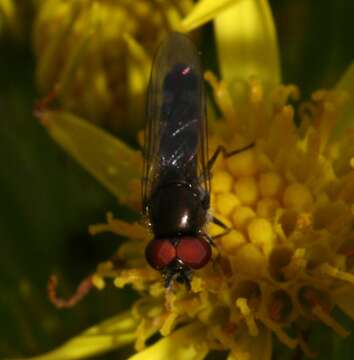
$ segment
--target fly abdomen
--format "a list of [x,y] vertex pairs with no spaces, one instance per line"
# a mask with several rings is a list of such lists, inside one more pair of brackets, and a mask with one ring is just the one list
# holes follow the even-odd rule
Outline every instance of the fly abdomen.
[[161,167],[174,167],[184,171],[185,164],[195,163],[198,148],[200,132],[199,126],[200,116],[200,98],[198,90],[199,83],[194,69],[190,66],[181,63],[175,65],[166,76],[163,85],[163,100],[161,108],[160,139],[160,143],[159,148],[161,160]]

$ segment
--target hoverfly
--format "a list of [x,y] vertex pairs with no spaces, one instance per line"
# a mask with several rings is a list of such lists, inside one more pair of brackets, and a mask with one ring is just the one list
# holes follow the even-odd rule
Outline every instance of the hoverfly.
[[165,287],[169,287],[174,280],[184,283],[189,287],[192,271],[203,267],[210,261],[212,240],[204,230],[207,221],[213,221],[227,231],[227,227],[208,213],[210,205],[210,170],[218,155],[230,156],[250,147],[227,153],[221,145],[208,161],[208,148],[207,125],[203,73],[197,50],[191,40],[186,36],[179,33],[171,33],[161,45],[153,63],[148,90],[146,120],[142,190],[143,213],[147,218],[155,238],[150,241],[145,250],[146,259],[150,266],[161,272],[165,282]]

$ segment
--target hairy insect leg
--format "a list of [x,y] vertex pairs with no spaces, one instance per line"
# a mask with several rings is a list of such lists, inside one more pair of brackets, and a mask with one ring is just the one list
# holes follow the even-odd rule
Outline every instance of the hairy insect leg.
[[64,299],[57,296],[57,290],[58,280],[56,275],[52,275],[49,279],[48,284],[48,295],[49,299],[54,306],[60,309],[65,308],[70,308],[74,306],[84,298],[89,292],[93,286],[92,279],[92,275],[89,276],[81,281],[77,288],[77,289],[73,295],[67,299]]
[[215,163],[219,155],[222,154],[224,158],[227,158],[236,155],[245,151],[253,147],[254,147],[255,143],[251,143],[244,147],[239,149],[234,150],[230,152],[228,152],[224,146],[220,145],[218,147],[215,151],[214,153],[209,160],[207,164],[207,168],[209,172],[210,171]]

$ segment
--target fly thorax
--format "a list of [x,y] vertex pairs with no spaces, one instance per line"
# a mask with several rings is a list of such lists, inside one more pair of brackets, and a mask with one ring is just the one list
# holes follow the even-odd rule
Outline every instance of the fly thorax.
[[187,184],[181,183],[172,183],[159,187],[152,196],[149,209],[152,226],[155,236],[176,236],[184,234],[195,234],[202,228],[206,220],[206,211],[203,205],[200,191]]

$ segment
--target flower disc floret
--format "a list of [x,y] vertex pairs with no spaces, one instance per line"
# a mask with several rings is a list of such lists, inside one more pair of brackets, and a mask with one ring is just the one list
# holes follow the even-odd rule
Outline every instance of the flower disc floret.
[[[152,326],[166,336],[181,323],[202,323],[208,334],[204,344],[211,349],[236,349],[240,340],[235,334],[241,329],[256,340],[263,341],[265,334],[273,333],[285,344],[291,348],[300,346],[308,355],[312,354],[300,332],[290,337],[287,330],[290,326],[296,328],[298,323],[319,321],[330,327],[340,335],[346,336],[347,332],[335,319],[331,311],[335,305],[351,314],[342,292],[333,297],[333,290],[354,285],[354,276],[351,269],[354,241],[352,230],[352,207],[354,183],[350,166],[339,172],[334,171],[335,160],[329,156],[331,143],[321,147],[315,145],[325,142],[322,131],[315,132],[313,127],[326,128],[328,119],[323,112],[317,112],[311,123],[299,133],[294,124],[294,109],[285,102],[290,89],[284,87],[276,88],[272,108],[262,107],[261,86],[252,80],[249,86],[249,100],[224,116],[229,119],[236,114],[254,114],[248,120],[254,132],[239,133],[231,139],[224,127],[220,127],[218,138],[211,138],[211,143],[214,148],[220,143],[230,151],[251,142],[255,142],[255,147],[225,159],[220,157],[213,168],[212,175],[211,213],[230,227],[230,231],[216,238],[212,261],[204,268],[194,272],[192,280],[192,291],[188,292],[183,286],[175,284],[173,290],[165,292],[158,274],[154,275],[148,269],[142,268],[139,274],[146,279],[134,279],[135,268],[129,269],[130,259],[123,256],[129,270],[116,269],[116,284],[120,286],[130,283],[140,291],[145,292],[147,300],[160,307],[161,314],[155,318],[150,318],[145,310],[139,316],[144,326]],[[208,224],[209,233],[213,236],[222,234],[224,230],[214,224]],[[139,330],[138,337],[139,348],[146,338],[146,330]],[[328,99],[324,94],[313,106],[322,108]],[[340,104],[333,102],[331,111]],[[218,87],[213,77],[214,91]],[[336,161],[341,156],[337,152]],[[255,101],[254,93],[258,94]]]

